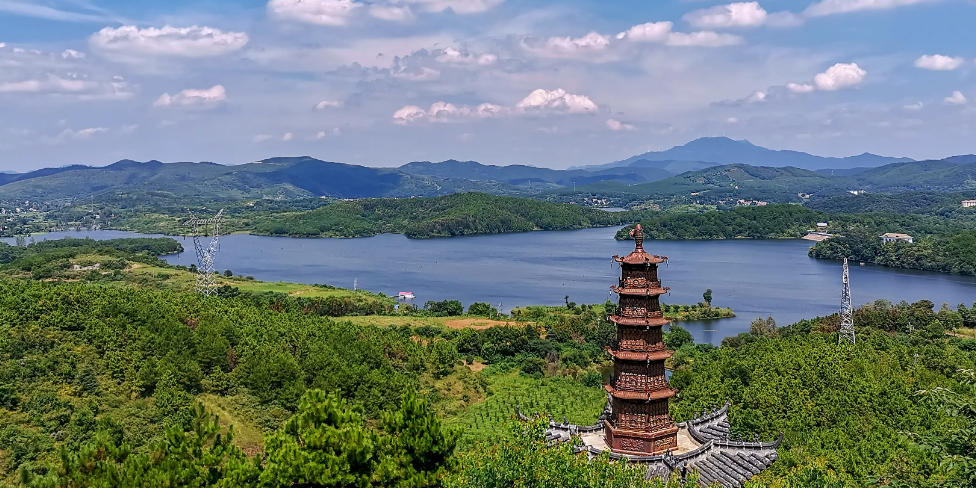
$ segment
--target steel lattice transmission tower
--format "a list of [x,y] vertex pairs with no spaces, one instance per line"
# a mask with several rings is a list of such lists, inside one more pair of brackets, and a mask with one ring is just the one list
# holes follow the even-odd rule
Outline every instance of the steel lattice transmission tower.
[[[205,295],[215,295],[217,291],[214,266],[214,260],[219,250],[219,228],[222,221],[222,209],[214,217],[206,219],[197,218],[189,210],[190,218],[183,224],[192,229],[192,236],[198,263],[196,278],[195,291]],[[205,247],[200,238],[210,238],[210,242]]]
[[855,334],[854,329],[852,303],[849,282],[849,271],[847,258],[845,258],[843,264],[843,290],[841,302],[841,316],[840,329],[838,339],[838,345],[846,341],[851,344],[855,344]]

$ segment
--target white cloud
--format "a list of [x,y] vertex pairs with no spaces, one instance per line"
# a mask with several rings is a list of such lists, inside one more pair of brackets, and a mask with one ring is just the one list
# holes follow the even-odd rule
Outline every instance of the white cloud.
[[105,22],[114,20],[101,15],[96,15],[59,10],[51,7],[31,2],[21,2],[14,0],[2,0],[0,3],[0,12],[7,12],[12,14],[58,21],[81,22]]
[[734,117],[729,117],[725,119],[726,122],[732,124],[736,123],[740,120],[738,118]]
[[811,17],[815,17],[866,10],[879,10],[888,9],[935,0],[823,0],[810,5],[803,11],[804,15]]
[[549,110],[564,111],[571,113],[580,113],[593,112],[598,109],[597,105],[586,96],[567,93],[562,89],[558,89],[550,91],[543,89],[536,89],[516,104],[515,109],[520,112]]
[[574,55],[600,51],[604,50],[610,43],[609,37],[595,32],[591,32],[581,38],[561,37],[552,37],[547,40],[542,52],[558,56]]
[[0,93],[20,92],[29,93],[76,93],[92,91],[98,88],[101,84],[81,79],[68,79],[55,75],[48,75],[46,80],[33,79],[24,81],[0,83]]
[[[87,139],[98,133],[103,133],[108,132],[108,129],[101,127],[96,127],[90,128],[83,129],[72,134],[72,138],[79,139]],[[67,132],[71,132],[68,129]]]
[[428,117],[434,120],[447,120],[459,116],[466,115],[468,111],[467,107],[460,109],[451,103],[441,102],[435,102],[431,107],[427,113]]
[[683,17],[688,23],[697,28],[709,29],[735,27],[755,27],[764,24],[767,18],[767,12],[756,2],[738,2],[690,12]]
[[730,34],[718,33],[711,31],[696,31],[698,32],[684,33],[674,32],[670,33],[666,41],[667,45],[676,46],[687,46],[716,47],[740,44],[744,40],[739,36]]
[[293,138],[293,134],[289,132],[283,135],[281,140],[286,142],[291,140]]
[[796,14],[786,11],[768,13],[765,23],[767,26],[776,27],[795,27],[803,24],[805,20],[804,16],[801,14]]
[[453,47],[448,47],[443,49],[442,53],[435,58],[439,62],[443,63],[466,64],[491,65],[497,61],[497,55],[488,53],[478,55],[468,51],[463,51]]
[[219,29],[203,26],[194,26],[178,28],[167,25],[162,28],[140,28],[130,25],[116,28],[108,27],[102,29],[91,36],[89,42],[92,48],[106,55],[119,57],[129,61],[141,61],[144,56],[163,56],[197,58],[217,56],[239,50],[248,43],[249,37],[243,32],[224,32]]
[[812,91],[816,88],[813,85],[805,83],[787,83],[786,87],[792,92],[797,93],[807,93]]
[[623,123],[614,119],[609,119],[606,121],[606,125],[610,130],[617,131],[632,131],[636,130],[635,126],[629,124]]
[[265,134],[262,134],[254,136],[253,141],[253,142],[258,143],[267,141],[273,138],[273,136]]
[[746,98],[745,102],[752,103],[757,103],[765,101],[767,96],[767,92],[759,91],[758,90],[753,92],[753,94]]
[[442,122],[455,121],[466,118],[485,118],[494,117],[507,112],[505,108],[495,104],[483,103],[473,108],[466,106],[459,107],[447,102],[440,101],[432,104],[429,110],[425,111],[419,107],[412,105],[404,106],[393,114],[394,123],[401,125],[420,120],[426,120],[434,122]]
[[391,76],[412,81],[427,81],[436,79],[440,76],[441,72],[437,70],[424,66],[409,68],[405,65],[403,65],[396,69],[391,69],[390,74]]
[[393,5],[389,5],[371,4],[369,7],[369,12],[371,16],[384,20],[392,21],[405,22],[413,20],[415,18],[409,6],[405,6],[401,7]]
[[152,106],[161,107],[179,106],[186,107],[192,106],[203,107],[211,107],[226,100],[226,93],[225,88],[221,85],[216,85],[208,89],[187,89],[173,95],[166,93],[162,94]]
[[403,3],[416,4],[422,7],[425,11],[432,12],[440,12],[449,9],[458,14],[472,14],[486,11],[504,2],[504,0],[402,0]]
[[627,39],[634,42],[649,42],[664,43],[671,46],[684,46],[717,47],[739,44],[743,42],[743,38],[734,34],[718,33],[711,31],[700,31],[685,33],[671,31],[673,24],[667,21],[636,25],[627,30],[616,35],[617,40]]
[[968,100],[960,91],[954,91],[951,96],[945,98],[944,101],[945,103],[955,105],[959,105],[966,104]]
[[327,136],[328,135],[338,135],[340,134],[340,130],[338,127],[334,127],[336,128],[333,128],[328,131],[320,131],[316,134],[314,138],[317,139],[321,139]]
[[567,93],[561,89],[551,90],[537,89],[510,108],[490,103],[483,103],[474,107],[466,106],[457,106],[451,103],[441,101],[433,103],[427,111],[415,105],[407,105],[396,111],[393,115],[393,123],[403,125],[414,122],[424,120],[432,122],[441,122],[458,121],[468,119],[482,119],[510,115],[549,113],[586,113],[598,110],[597,105],[585,96]]
[[831,91],[843,88],[857,85],[863,82],[867,72],[859,67],[856,63],[842,64],[844,63],[837,63],[829,68],[823,73],[817,74],[814,79],[814,83],[820,90]]
[[70,141],[88,140],[98,134],[107,133],[109,129],[102,127],[92,127],[75,131],[71,129],[65,129],[56,136],[52,137],[48,136],[43,136],[40,138],[40,142],[48,144],[61,144]]
[[281,19],[313,24],[334,26],[345,25],[350,17],[364,5],[351,0],[270,0],[267,5],[267,9],[270,15]]
[[6,47],[6,43],[0,42],[0,49],[4,48]]
[[26,81],[0,83],[0,93],[19,92],[41,92],[42,82],[38,80],[24,80]]
[[914,103],[910,104],[903,105],[903,109],[910,111],[917,111],[922,109],[924,105],[923,102],[919,101]]
[[425,118],[427,116],[427,112],[415,105],[407,105],[396,111],[393,115],[394,123],[402,125]]
[[784,88],[790,92],[800,94],[812,92],[816,90],[833,91],[858,85],[864,81],[867,72],[859,67],[856,63],[838,63],[828,68],[825,72],[817,74],[814,78],[813,83],[788,83],[784,86],[780,85],[772,86],[766,91],[756,91],[747,98],[731,101],[724,101],[719,104],[736,104],[761,102],[771,99],[778,99],[784,92]]
[[315,110],[324,110],[328,108],[339,108],[343,106],[343,101],[333,101],[325,100],[317,103],[313,108]]
[[84,53],[70,49],[67,49],[60,54],[63,59],[83,59],[87,56]]
[[662,42],[666,41],[674,23],[668,21],[661,22],[651,22],[634,26],[627,30],[616,35],[617,39],[622,39],[626,38],[635,42]]
[[498,105],[493,104],[489,103],[482,103],[476,107],[474,113],[476,117],[483,118],[495,117],[503,114],[507,111],[505,108]]
[[937,55],[924,55],[918,58],[914,63],[915,67],[928,70],[945,71],[953,70],[964,64],[964,58],[960,57],[953,57],[935,54]]

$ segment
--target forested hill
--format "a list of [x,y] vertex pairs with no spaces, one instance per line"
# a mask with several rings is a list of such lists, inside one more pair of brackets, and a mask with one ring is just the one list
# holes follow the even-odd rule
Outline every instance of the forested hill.
[[[310,157],[281,157],[232,166],[203,162],[164,163],[123,160],[104,167],[72,166],[39,170],[29,173],[0,175],[0,205],[20,208],[25,201],[51,206],[86,201],[111,199],[139,193],[153,193],[162,197],[197,201],[254,198],[290,200],[324,197],[340,199],[435,196],[475,191],[499,195],[528,196],[578,203],[629,204],[641,199],[662,200],[693,197],[710,203],[740,198],[782,202],[801,202],[809,196],[830,196],[857,190],[880,192],[976,190],[976,161],[966,155],[938,161],[911,161],[867,155],[833,161],[842,167],[835,173],[790,167],[791,156],[753,146],[769,153],[752,164],[738,163],[721,165],[710,160],[674,159],[656,160],[638,159],[623,166],[591,167],[587,169],[559,170],[522,165],[496,166],[471,161],[415,162],[396,168],[378,168],[320,160]],[[613,198],[614,193],[626,193],[630,199]],[[869,167],[889,160],[894,162],[876,167]],[[850,165],[864,166],[851,171]],[[592,197],[584,202],[581,195]]]
[[276,215],[273,219],[255,219],[248,231],[256,234],[313,237],[354,237],[375,235],[381,233],[402,233],[412,238],[438,237],[519,232],[538,230],[562,230],[625,224],[637,219],[635,212],[610,212],[566,204],[557,204],[520,198],[497,196],[481,193],[467,193],[429,198],[397,199],[368,199],[338,202],[314,210]]
[[[422,315],[388,315],[387,328],[355,324],[350,317],[329,318],[318,300],[274,294],[235,293],[215,297],[138,287],[109,286],[95,272],[81,282],[44,282],[0,278],[0,485],[28,488],[79,487],[209,487],[278,488],[304,486],[499,488],[511,487],[664,488],[662,484],[642,481],[646,470],[573,453],[571,445],[552,447],[538,430],[511,422],[516,402],[578,423],[586,415],[592,423],[606,404],[598,370],[605,357],[602,348],[616,339],[605,308],[582,306],[560,312],[534,306],[516,327],[500,325],[483,329],[415,326]],[[673,351],[671,385],[682,393],[670,403],[670,414],[679,422],[731,399],[731,428],[737,436],[769,438],[784,434],[777,463],[751,482],[753,486],[842,488],[867,486],[970,487],[976,454],[965,440],[976,436],[976,424],[969,414],[976,406],[972,369],[976,363],[976,341],[971,339],[976,316],[969,306],[935,308],[931,301],[908,305],[876,302],[854,311],[857,345],[837,345],[837,315],[776,328],[773,319],[755,320],[750,332],[727,338],[720,347],[693,343],[690,333],[672,325],[663,340]],[[474,446],[457,446],[457,432],[444,426],[461,426],[484,441]]]
[[[835,175],[791,167],[770,167],[739,164],[716,166],[689,172],[652,182],[628,186],[613,182],[604,182],[578,187],[574,193],[617,196],[630,201],[650,200],[662,206],[686,203],[719,204],[734,205],[737,199],[758,200],[776,203],[803,203],[811,199],[827,198],[845,195],[857,190],[876,193],[931,192],[976,192],[976,163],[960,158],[964,162],[936,161],[919,161],[894,163],[849,174],[845,171]],[[569,190],[554,190],[549,195],[567,195]]]
[[501,193],[513,190],[502,183],[473,183],[467,180],[439,179],[409,175],[390,168],[374,168],[323,161],[307,157],[275,158],[259,162],[233,166],[227,166],[210,163],[172,163],[123,161],[101,168],[76,167],[47,174],[29,174],[20,179],[0,186],[0,201],[19,202],[26,200],[44,202],[68,201],[100,195],[151,191],[183,198],[204,199],[271,198],[293,199],[324,196],[339,198],[388,197],[436,195],[482,188]]

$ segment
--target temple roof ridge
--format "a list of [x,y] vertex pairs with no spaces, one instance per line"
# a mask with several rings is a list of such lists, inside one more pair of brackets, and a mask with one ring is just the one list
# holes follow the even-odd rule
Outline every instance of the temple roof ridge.
[[[749,479],[768,467],[778,459],[777,448],[782,444],[783,434],[771,441],[762,441],[755,439],[751,441],[730,439],[730,434],[706,440],[688,451],[675,454],[669,452],[661,454],[640,456],[613,452],[603,446],[597,446],[587,442],[586,437],[598,436],[605,427],[601,422],[587,427],[572,424],[565,420],[560,424],[550,418],[546,441],[553,443],[570,442],[573,437],[584,437],[583,443],[575,448],[576,452],[593,457],[606,453],[611,460],[619,460],[646,465],[646,479],[661,478],[665,479],[675,473],[686,475],[689,469],[699,472],[701,486],[707,486],[716,483],[725,488],[740,488]],[[727,413],[731,404],[727,401],[723,407],[678,424],[678,428],[691,434],[701,426],[728,423]],[[529,421],[530,417],[524,415],[516,404],[516,415],[520,420]]]

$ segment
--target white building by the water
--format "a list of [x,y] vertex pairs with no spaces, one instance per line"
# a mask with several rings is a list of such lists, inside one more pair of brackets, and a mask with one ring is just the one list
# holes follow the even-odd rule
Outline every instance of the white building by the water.
[[886,233],[881,236],[883,243],[902,242],[913,243],[913,237],[907,234],[899,233]]

